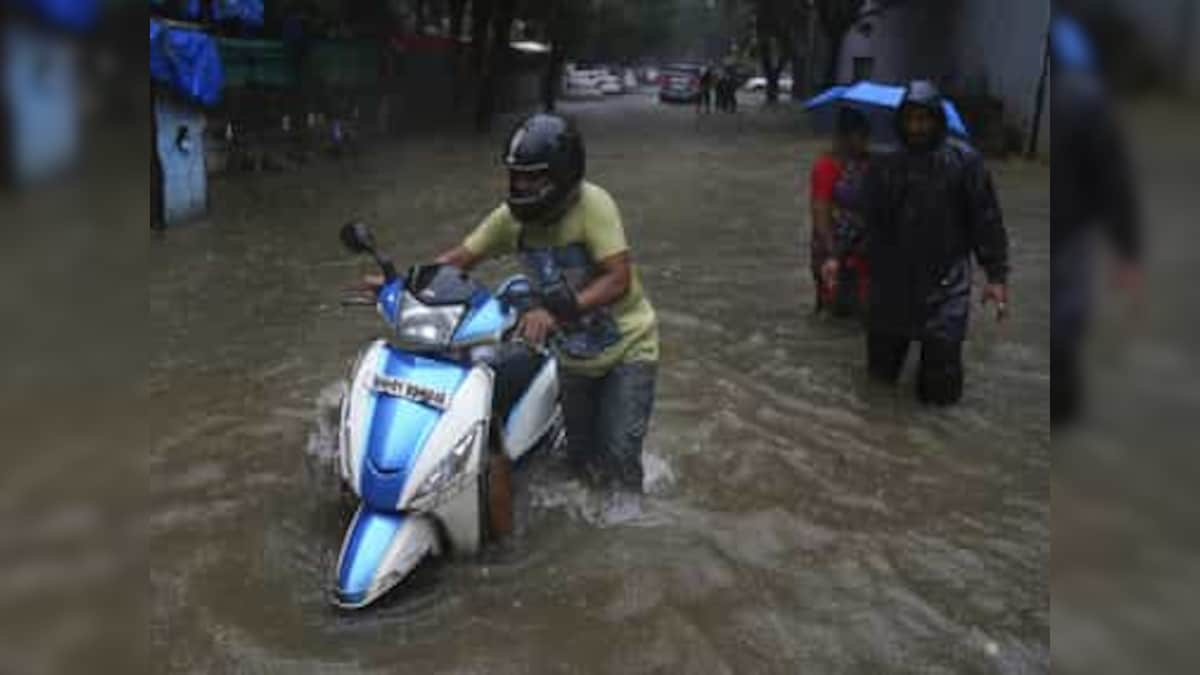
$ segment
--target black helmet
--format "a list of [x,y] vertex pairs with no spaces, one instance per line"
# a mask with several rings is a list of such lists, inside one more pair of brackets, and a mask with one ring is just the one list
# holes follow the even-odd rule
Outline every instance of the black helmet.
[[[503,161],[510,172],[510,184],[507,204],[514,217],[523,223],[544,224],[553,220],[576,201],[585,170],[585,151],[581,135],[571,123],[561,116],[550,114],[535,114],[519,124],[510,136],[504,150]],[[522,184],[511,175],[523,172],[545,175],[545,180]]]
[[937,122],[938,128],[932,141],[931,147],[937,147],[946,138],[948,125],[942,95],[935,85],[928,81],[923,80],[912,82],[907,89],[904,99],[896,115],[897,135],[905,145],[911,145],[904,130],[904,112],[907,107],[921,107],[930,111]]

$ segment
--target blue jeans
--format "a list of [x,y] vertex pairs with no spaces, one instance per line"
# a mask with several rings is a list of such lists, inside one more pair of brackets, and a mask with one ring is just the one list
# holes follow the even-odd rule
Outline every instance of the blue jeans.
[[626,489],[641,492],[643,479],[641,453],[653,406],[657,369],[657,364],[652,362],[631,362],[620,364],[601,377],[566,374],[562,377],[568,454],[573,467],[589,476],[605,482],[615,482]]

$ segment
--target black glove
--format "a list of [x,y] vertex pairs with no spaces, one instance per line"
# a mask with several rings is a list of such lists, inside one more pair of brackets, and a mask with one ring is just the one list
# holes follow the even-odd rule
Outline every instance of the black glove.
[[541,304],[554,315],[556,319],[564,323],[572,323],[580,319],[580,310],[576,295],[564,280],[551,286],[543,288]]

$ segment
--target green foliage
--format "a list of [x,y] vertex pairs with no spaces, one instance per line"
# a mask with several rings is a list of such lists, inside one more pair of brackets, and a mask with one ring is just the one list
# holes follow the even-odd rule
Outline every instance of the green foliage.
[[633,59],[643,55],[670,41],[674,24],[677,19],[679,7],[676,0],[654,0],[626,1],[610,0],[593,6],[582,24],[585,36],[580,48],[581,53],[589,58],[608,61]]
[[554,28],[548,31],[558,43],[565,45],[572,58],[603,61],[631,61],[646,58],[664,59],[721,55],[728,36],[724,7],[728,0],[593,0],[589,2],[565,0],[526,0],[522,8],[531,21],[552,24]]
[[842,36],[859,21],[864,12],[866,4],[865,0],[816,0],[815,5],[819,19],[824,30],[830,37]]

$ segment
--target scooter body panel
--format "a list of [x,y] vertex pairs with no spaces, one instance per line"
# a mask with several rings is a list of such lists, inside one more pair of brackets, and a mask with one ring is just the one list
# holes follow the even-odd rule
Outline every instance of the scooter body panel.
[[359,507],[344,538],[337,566],[337,576],[333,601],[340,607],[351,609],[362,607],[372,602],[406,578],[426,555],[438,551],[438,539],[435,524],[427,517],[396,512],[373,511],[365,504]]
[[515,314],[510,310],[505,308],[500,301],[489,295],[484,295],[474,302],[470,312],[456,330],[452,342],[453,346],[459,347],[485,343],[497,343],[501,341],[505,330],[513,325],[516,319]]
[[561,424],[560,391],[557,363],[554,358],[547,358],[535,377],[509,413],[502,427],[506,454],[515,462],[535,447],[541,439]]
[[[445,416],[451,409],[459,388],[467,378],[470,369],[457,363],[405,352],[380,341],[369,346],[360,362],[349,393],[342,440],[343,475],[357,495],[377,510],[399,509],[415,465],[426,448],[437,445],[429,442]],[[436,405],[418,400],[419,396],[431,397],[447,403]],[[416,393],[411,397],[394,395],[397,388]]]

